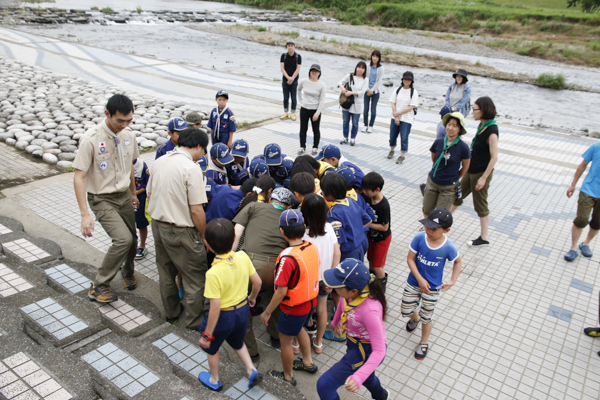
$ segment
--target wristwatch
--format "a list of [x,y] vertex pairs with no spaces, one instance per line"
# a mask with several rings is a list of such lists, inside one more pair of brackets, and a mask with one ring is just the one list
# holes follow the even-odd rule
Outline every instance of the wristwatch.
[[215,340],[214,336],[206,332],[203,332],[201,336],[205,341],[210,342]]

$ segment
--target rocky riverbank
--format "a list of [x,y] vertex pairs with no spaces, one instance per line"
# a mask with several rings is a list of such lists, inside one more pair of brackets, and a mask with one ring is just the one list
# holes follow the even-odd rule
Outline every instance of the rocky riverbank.
[[[118,88],[71,78],[65,75],[57,74],[38,67],[30,67],[15,61],[0,58],[0,68],[3,72],[0,78],[0,128],[0,140],[45,162],[64,170],[70,168],[78,149],[78,141],[88,128],[92,127],[103,120],[106,101],[111,95],[124,92]],[[129,92],[125,92],[132,100],[135,106],[134,119],[129,127],[134,131],[138,145],[143,149],[153,148],[168,141],[167,125],[170,118],[182,117],[190,111],[190,107],[183,104],[175,104],[148,96],[142,96]],[[203,118],[209,113],[202,112]]]

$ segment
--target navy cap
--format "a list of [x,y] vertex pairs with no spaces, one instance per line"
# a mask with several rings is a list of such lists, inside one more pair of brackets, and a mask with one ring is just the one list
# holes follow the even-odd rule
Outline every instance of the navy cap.
[[274,175],[273,177],[277,183],[282,184],[285,179],[289,177],[291,170],[293,167],[293,161],[289,159],[284,159],[279,167],[276,167],[274,171]]
[[445,116],[445,115],[453,112],[452,107],[448,106],[449,105],[444,105],[440,111],[439,113],[442,117]]
[[233,162],[233,158],[230,153],[230,151],[226,144],[222,143],[217,143],[212,145],[210,149],[210,156],[215,159],[222,164],[228,164]]
[[269,175],[269,170],[267,165],[265,161],[261,159],[256,158],[251,161],[249,168],[248,169],[248,170],[251,176],[257,179],[263,175]]
[[287,227],[299,225],[303,225],[304,221],[302,213],[297,209],[290,209],[283,212],[280,217],[280,227]]
[[320,160],[323,158],[329,158],[333,157],[337,158],[341,158],[341,153],[340,148],[334,145],[325,145],[321,150],[317,159]]
[[235,141],[234,141],[232,145],[231,154],[234,156],[245,157],[243,158],[247,157],[249,150],[249,145],[247,141],[243,139],[239,139]]
[[281,148],[277,143],[273,143],[267,145],[264,149],[264,157],[266,162],[268,166],[277,166],[282,164]]
[[206,172],[206,171],[208,168],[208,158],[205,153],[197,162],[201,168],[202,172]]
[[370,280],[370,273],[368,268],[359,260],[351,258],[347,258],[336,267],[325,270],[322,275],[322,279],[326,286],[333,288],[342,288],[346,287],[353,289],[361,290],[367,286]]
[[229,93],[224,90],[219,90],[217,93],[215,98],[221,97],[225,97],[225,98],[229,99]]
[[175,131],[181,131],[186,129],[190,127],[189,126],[188,123],[181,118],[173,118],[169,121],[168,126],[168,131],[172,132]]
[[282,186],[287,189],[291,188],[290,187],[291,178],[287,177],[289,178],[286,178],[283,182]]
[[425,228],[432,229],[442,228],[446,229],[451,227],[453,222],[453,218],[451,212],[444,208],[436,208],[429,213],[428,217],[419,221]]
[[340,166],[339,168],[335,169],[335,171],[334,172],[339,174],[343,176],[346,181],[348,187],[354,183],[355,179],[355,175],[354,171],[350,168],[346,166]]
[[271,193],[271,198],[285,205],[289,205],[289,206],[293,205],[296,199],[295,198],[294,194],[288,189],[281,187],[273,190],[272,195]]

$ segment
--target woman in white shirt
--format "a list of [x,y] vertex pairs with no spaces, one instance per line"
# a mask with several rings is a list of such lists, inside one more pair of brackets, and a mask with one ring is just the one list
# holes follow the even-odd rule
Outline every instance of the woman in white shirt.
[[[363,111],[364,99],[364,95],[367,91],[369,82],[366,78],[366,73],[367,67],[365,62],[360,61],[355,68],[354,73],[349,74],[342,79],[338,85],[342,92],[347,96],[354,96],[354,102],[348,110],[343,110],[343,134],[344,138],[339,144],[345,144],[349,143],[348,139],[350,119],[352,119],[352,129],[350,133],[350,146],[355,146],[355,139],[358,132],[359,122],[360,116]],[[344,87],[346,83],[350,83],[350,90],[348,90]]]
[[309,120],[311,121],[314,137],[312,151],[312,155],[317,155],[320,138],[320,130],[321,112],[325,102],[326,92],[326,85],[319,81],[321,74],[321,68],[317,63],[310,66],[309,74],[309,78],[302,79],[299,83],[297,91],[297,95],[298,101],[301,105],[300,114],[300,148],[297,154],[303,154],[306,150],[306,140]]
[[402,81],[402,85],[393,91],[392,95],[389,100],[392,106],[392,111],[390,127],[390,151],[387,157],[389,159],[393,158],[397,141],[398,135],[400,135],[401,143],[401,154],[395,163],[402,164],[405,159],[405,155],[408,150],[408,140],[411,128],[414,121],[415,111],[419,103],[419,97],[418,93],[414,87],[414,76],[412,72],[407,71],[403,74]]

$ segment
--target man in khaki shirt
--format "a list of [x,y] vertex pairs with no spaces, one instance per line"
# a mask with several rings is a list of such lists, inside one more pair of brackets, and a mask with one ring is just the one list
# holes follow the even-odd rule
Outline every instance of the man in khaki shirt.
[[149,203],[148,209],[153,221],[152,228],[155,243],[156,261],[159,277],[160,292],[168,323],[174,324],[179,320],[182,313],[176,279],[177,273],[181,274],[185,290],[185,295],[183,301],[185,313],[185,327],[196,330],[202,321],[204,310],[204,296],[205,274],[208,269],[206,251],[203,241],[203,236],[206,223],[203,205],[207,200],[202,171],[196,162],[205,154],[208,143],[208,136],[197,128],[189,128],[182,131],[178,140],[178,147],[156,160],[152,166],[147,188]]
[[131,123],[134,109],[131,100],[123,95],[116,94],[108,100],[105,111],[106,119],[95,127],[88,130],[80,140],[79,149],[73,164],[75,169],[74,188],[81,215],[81,230],[84,237],[91,237],[94,230],[94,221],[89,213],[86,198],[97,220],[111,238],[112,243],[107,252],[88,293],[89,299],[106,303],[116,301],[118,297],[110,291],[110,283],[121,267],[125,289],[134,290],[137,284],[134,274],[134,261],[137,246],[134,207],[139,204],[136,194],[134,177],[133,160],[139,157],[135,135],[127,126]]

